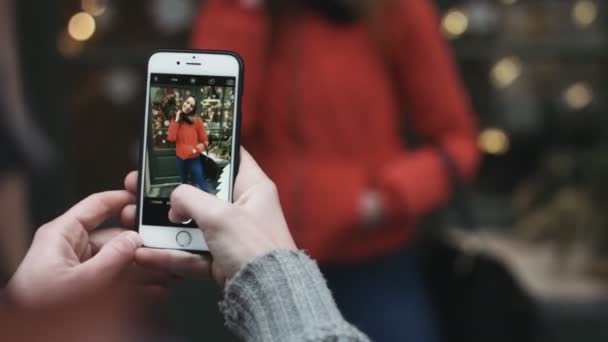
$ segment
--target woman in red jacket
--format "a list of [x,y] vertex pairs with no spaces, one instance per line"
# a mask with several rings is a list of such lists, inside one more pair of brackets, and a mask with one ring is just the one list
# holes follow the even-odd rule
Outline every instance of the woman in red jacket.
[[189,184],[188,179],[189,173],[192,173],[195,183],[205,192],[211,193],[211,190],[205,178],[200,156],[206,149],[209,144],[207,134],[202,119],[196,116],[196,110],[197,106],[195,98],[191,96],[184,101],[174,120],[171,120],[168,132],[168,140],[176,143],[176,160],[182,184]]
[[[436,9],[426,0],[292,0],[206,0],[193,32],[192,47],[233,50],[244,58],[246,69],[242,121],[243,142],[277,185],[290,228],[298,244],[322,263],[330,287],[346,317],[377,341],[394,340],[431,341],[435,339],[431,309],[415,267],[416,263],[410,248],[417,220],[449,199],[452,190],[450,168],[463,180],[471,180],[477,167],[476,126],[471,106],[462,86],[446,42],[442,38]],[[409,126],[424,143],[413,149],[402,144],[403,126]],[[446,167],[446,155],[453,162],[454,168]]]

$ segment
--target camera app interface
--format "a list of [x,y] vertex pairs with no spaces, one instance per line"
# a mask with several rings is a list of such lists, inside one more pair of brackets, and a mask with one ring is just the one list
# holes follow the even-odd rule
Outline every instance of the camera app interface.
[[175,225],[168,220],[169,202],[172,191],[182,184],[189,184],[225,200],[229,199],[231,169],[232,164],[233,125],[235,110],[235,78],[193,75],[151,74],[150,78],[148,122],[144,154],[144,160],[142,224],[158,226],[175,226],[184,227],[189,225]]

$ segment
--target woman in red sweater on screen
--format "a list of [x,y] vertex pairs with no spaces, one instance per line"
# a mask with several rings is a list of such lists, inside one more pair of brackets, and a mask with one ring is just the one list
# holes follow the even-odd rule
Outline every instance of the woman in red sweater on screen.
[[[198,48],[234,50],[244,58],[246,70],[243,104],[242,141],[277,185],[290,228],[298,244],[321,263],[329,284],[344,315],[376,341],[432,341],[436,338],[429,304],[415,265],[415,258],[410,249],[417,220],[449,199],[452,190],[450,168],[463,180],[472,179],[477,166],[476,125],[471,107],[460,80],[448,47],[441,35],[437,11],[428,0],[292,0],[206,0],[194,29],[191,46]],[[407,124],[424,143],[412,150],[402,143],[403,128]],[[447,167],[446,156],[455,167]]]
[[183,184],[189,184],[188,177],[191,172],[195,182],[204,192],[212,193],[205,178],[202,163],[199,157],[206,149],[209,144],[207,134],[202,119],[196,116],[196,110],[197,106],[195,98],[191,96],[184,101],[181,108],[177,113],[175,119],[171,120],[168,132],[168,140],[176,143],[176,159],[182,185]]

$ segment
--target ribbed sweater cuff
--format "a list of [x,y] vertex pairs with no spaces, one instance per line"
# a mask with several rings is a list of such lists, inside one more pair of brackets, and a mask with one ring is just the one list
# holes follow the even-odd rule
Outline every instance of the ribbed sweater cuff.
[[276,251],[272,253],[258,258],[247,265],[230,281],[225,291],[224,299],[220,304],[220,309],[225,317],[227,326],[240,337],[247,341],[290,341],[295,340],[304,341],[323,340],[328,337],[333,337],[337,340],[354,340],[365,339],[356,329],[345,322],[336,305],[317,264],[303,252],[289,251]]

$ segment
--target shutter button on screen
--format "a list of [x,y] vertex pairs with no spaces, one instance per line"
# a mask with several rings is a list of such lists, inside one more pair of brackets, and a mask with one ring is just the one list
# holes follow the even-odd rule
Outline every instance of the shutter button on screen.
[[191,244],[192,239],[191,234],[186,231],[179,231],[181,232],[177,233],[176,238],[177,243],[182,247],[186,247]]

